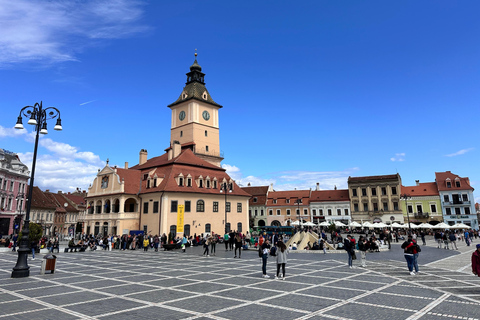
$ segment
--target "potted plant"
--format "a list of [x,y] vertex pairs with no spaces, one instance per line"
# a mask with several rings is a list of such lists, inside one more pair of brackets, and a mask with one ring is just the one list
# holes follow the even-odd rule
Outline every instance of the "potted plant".
[[[29,224],[29,228],[28,245],[30,246],[30,242],[34,242],[38,243],[41,238],[42,238],[43,234],[43,230],[41,226],[41,225],[34,223],[30,222]],[[38,245],[37,248],[36,253],[40,253],[40,248]],[[22,235],[22,231],[21,233],[20,231],[18,239],[21,239]]]

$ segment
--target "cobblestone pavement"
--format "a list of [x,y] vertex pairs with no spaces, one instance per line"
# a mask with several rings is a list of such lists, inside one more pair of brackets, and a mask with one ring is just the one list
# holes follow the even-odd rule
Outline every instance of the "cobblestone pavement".
[[[468,268],[460,271],[438,267],[430,257],[424,265],[420,259],[421,272],[415,276],[408,275],[405,262],[396,243],[390,252],[367,255],[367,268],[346,268],[346,254],[308,254],[290,253],[287,267],[287,276],[285,280],[262,279],[261,274],[261,263],[256,251],[244,251],[241,259],[234,259],[232,252],[218,246],[217,256],[205,257],[201,255],[201,248],[189,248],[186,252],[100,251],[80,253],[59,253],[55,274],[40,275],[41,255],[34,261],[28,259],[31,270],[30,277],[18,279],[9,278],[16,259],[16,253],[0,253],[0,319],[207,319],[362,319],[423,319],[480,319],[480,278],[473,276]],[[458,252],[449,252],[427,245],[422,252],[426,257],[435,255],[440,262],[460,256]],[[269,258],[268,273],[273,278],[275,270],[274,259]]]

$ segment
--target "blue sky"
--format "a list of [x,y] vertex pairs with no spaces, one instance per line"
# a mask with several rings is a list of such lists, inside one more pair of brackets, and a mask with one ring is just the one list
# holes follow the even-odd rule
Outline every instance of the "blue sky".
[[479,3],[475,1],[202,1],[0,1],[0,147],[19,153],[23,162],[30,166],[33,149],[32,127],[22,132],[12,130],[21,107],[43,100],[44,105],[60,108],[64,131],[53,132],[54,121],[49,122],[49,134],[41,139],[35,184],[44,189],[71,191],[78,187],[86,189],[108,157],[112,165],[137,164],[139,149],[146,148],[150,157],[161,155],[168,146],[170,131],[170,111],[166,106],[177,99],[186,81],[185,75],[194,59],[194,50],[198,48],[198,62],[206,73],[205,82],[214,100],[224,106],[220,114],[221,147],[225,157],[223,164],[240,184],[265,185],[273,182],[276,190],[314,188],[317,181],[322,189],[347,188],[347,177],[400,173],[404,185],[414,185],[417,179],[423,182],[434,181],[436,171],[450,171],[469,178],[474,188],[480,189],[478,130],[480,91]]

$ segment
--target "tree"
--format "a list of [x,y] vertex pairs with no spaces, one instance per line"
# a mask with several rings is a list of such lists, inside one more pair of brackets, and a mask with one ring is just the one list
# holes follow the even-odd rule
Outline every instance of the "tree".
[[[29,234],[28,241],[30,242],[34,241],[37,242],[42,238],[43,234],[43,230],[41,225],[34,223],[30,222],[29,225]],[[20,232],[19,237],[20,240],[22,236],[22,232]]]

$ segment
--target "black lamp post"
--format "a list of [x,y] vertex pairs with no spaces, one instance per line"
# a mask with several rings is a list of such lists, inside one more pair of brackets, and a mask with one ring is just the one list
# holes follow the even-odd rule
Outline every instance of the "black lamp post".
[[221,186],[220,191],[225,193],[225,228],[225,232],[226,234],[229,230],[227,228],[227,194],[228,192],[232,192],[233,191],[229,188],[227,183],[223,183]]
[[297,208],[300,221],[300,228],[303,229],[303,221],[300,209],[301,200],[299,197],[296,201],[298,209]]
[[409,234],[411,234],[411,226],[409,218],[409,214],[407,200],[411,199],[410,194],[404,193],[399,196],[405,200],[406,211],[407,213],[407,218],[409,230]]
[[54,107],[48,107],[43,110],[42,102],[36,104],[33,106],[27,106],[21,109],[15,128],[16,129],[24,129],[22,121],[22,116],[29,118],[28,124],[35,126],[36,133],[31,174],[27,201],[26,214],[19,246],[17,262],[11,275],[12,278],[28,277],[30,267],[28,266],[27,259],[29,251],[29,242],[28,238],[29,234],[29,222],[32,197],[34,183],[35,169],[38,145],[39,134],[47,134],[47,120],[57,118],[57,121],[54,130],[62,130],[60,114],[60,111]]

